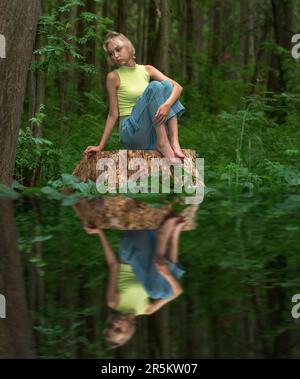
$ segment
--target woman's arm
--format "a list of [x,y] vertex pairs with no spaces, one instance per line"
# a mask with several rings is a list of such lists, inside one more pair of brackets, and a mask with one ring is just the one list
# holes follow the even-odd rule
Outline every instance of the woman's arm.
[[103,150],[107,143],[111,135],[113,129],[119,117],[118,105],[117,94],[118,83],[119,79],[116,73],[112,71],[112,72],[108,73],[106,81],[106,87],[108,92],[109,100],[109,113],[107,117],[103,133],[100,141],[98,146],[88,146],[85,151],[85,154],[88,154],[94,152]]
[[111,308],[116,308],[119,302],[120,297],[117,286],[117,282],[119,267],[119,263],[111,247],[111,246],[104,233],[101,229],[98,229],[98,234],[103,247],[110,274],[106,294],[106,299],[107,305]]
[[174,84],[173,88],[171,93],[168,99],[161,105],[158,108],[154,118],[154,123],[158,124],[159,125],[165,122],[166,118],[169,113],[171,106],[176,102],[180,95],[183,89],[183,87],[181,86],[175,81],[165,75],[154,67],[150,65],[145,65],[145,67],[149,75],[150,79],[161,81],[166,80],[168,80]]
[[169,105],[170,106],[172,106],[180,96],[182,92],[183,88],[182,86],[172,79],[163,74],[163,73],[151,65],[145,65],[145,67],[148,73],[151,80],[155,80],[159,81],[168,80],[174,85],[173,90],[170,96],[165,103]]
[[117,287],[117,282],[119,266],[119,263],[103,231],[93,225],[88,225],[83,228],[89,234],[97,234],[99,237],[103,247],[106,259],[110,274],[107,288],[106,297],[107,306],[114,309],[118,305],[120,298]]
[[167,265],[167,261],[165,259],[159,258],[155,263],[155,265],[157,269],[164,278],[168,281],[171,286],[173,294],[170,298],[165,299],[153,300],[148,307],[145,312],[146,315],[152,314],[169,302],[173,300],[182,294],[183,291],[181,286],[177,279],[171,274]]
[[175,277],[171,274],[167,276],[164,277],[167,279],[171,286],[173,291],[173,295],[169,298],[165,299],[153,300],[148,307],[145,312],[145,315],[153,314],[155,312],[163,306],[181,295],[183,291],[179,283]]

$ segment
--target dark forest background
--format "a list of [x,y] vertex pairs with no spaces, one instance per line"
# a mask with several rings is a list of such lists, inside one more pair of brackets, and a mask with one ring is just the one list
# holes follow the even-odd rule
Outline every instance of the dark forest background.
[[[292,36],[300,32],[300,3],[295,0],[139,0],[25,0],[0,0],[0,31],[7,39],[7,58],[0,61],[0,193],[16,199],[15,204],[0,198],[0,293],[9,293],[14,302],[8,321],[7,334],[0,335],[0,353],[12,357],[197,357],[293,358],[299,356],[299,326],[290,316],[291,296],[299,290],[299,274],[300,96],[300,61],[292,57]],[[69,175],[81,157],[84,149],[99,142],[108,111],[108,99],[105,87],[106,73],[115,68],[108,65],[102,47],[104,36],[110,29],[122,32],[134,43],[138,64],[151,64],[181,84],[184,89],[180,99],[187,109],[180,121],[181,147],[193,149],[205,160],[206,196],[198,215],[198,229],[183,235],[180,245],[180,256],[188,271],[183,283],[184,295],[149,319],[141,318],[138,323],[138,332],[128,346],[114,352],[106,350],[102,335],[107,312],[104,302],[104,295],[107,278],[106,266],[99,242],[86,234],[70,206],[77,198],[64,197],[59,190],[62,186],[70,186],[82,194],[90,193],[90,186],[73,182]],[[105,150],[121,149],[117,127]],[[118,248],[120,232],[109,231],[108,235],[114,249]]]
[[[208,175],[215,173],[216,180],[227,178],[230,185],[233,182],[255,188],[266,183],[266,178],[273,180],[274,170],[281,178],[283,165],[293,164],[300,158],[296,142],[299,138],[299,92],[300,88],[299,61],[291,57],[292,36],[300,30],[299,2],[291,0],[192,1],[184,0],[139,1],[123,0],[42,0],[39,19],[32,53],[24,52],[31,61],[29,70],[23,65],[25,101],[22,116],[22,126],[18,135],[18,122],[11,131],[2,130],[3,162],[10,157],[9,161],[2,170],[2,181],[13,175],[14,153],[17,145],[14,179],[27,186],[44,185],[48,180],[72,171],[87,145],[98,143],[103,129],[108,111],[108,100],[105,87],[106,74],[114,68],[108,66],[102,47],[105,34],[109,30],[120,31],[131,39],[136,48],[137,64],[151,64],[180,83],[184,88],[181,99],[187,109],[181,121],[180,137],[183,148],[197,149],[198,155],[205,158]],[[117,127],[106,149],[120,148]],[[6,107],[15,107],[14,100],[7,98]],[[21,16],[17,28],[22,28]],[[11,38],[17,38],[16,32]],[[293,171],[291,167],[284,168]]]

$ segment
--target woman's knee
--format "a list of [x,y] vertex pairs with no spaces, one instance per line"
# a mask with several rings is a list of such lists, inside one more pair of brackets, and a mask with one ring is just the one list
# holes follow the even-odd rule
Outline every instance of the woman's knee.
[[155,81],[151,81],[148,86],[149,86],[150,89],[155,92],[159,91],[163,91],[164,88],[160,81],[153,80]]
[[173,89],[173,84],[170,80],[166,79],[167,80],[164,80],[160,83],[162,84],[164,88],[171,90]]

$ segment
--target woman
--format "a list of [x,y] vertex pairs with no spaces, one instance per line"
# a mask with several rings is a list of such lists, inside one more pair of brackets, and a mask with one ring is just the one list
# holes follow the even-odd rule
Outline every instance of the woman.
[[109,99],[109,112],[102,137],[98,146],[88,146],[85,151],[86,155],[103,150],[118,119],[119,123],[120,140],[126,149],[156,149],[173,164],[181,163],[180,159],[185,156],[180,147],[178,135],[178,119],[183,113],[185,109],[178,99],[183,89],[178,83],[168,77],[151,65],[140,65],[135,62],[135,49],[130,40],[120,33],[110,32],[106,37],[103,47],[108,54],[110,64],[118,64],[119,68],[108,73],[106,82]]
[[[102,243],[110,273],[106,296],[107,306],[118,313],[114,317],[109,317],[104,334],[108,343],[112,348],[124,345],[131,337],[135,330],[135,318],[140,315],[149,315],[155,312],[164,305],[176,298],[182,293],[182,289],[177,279],[183,275],[184,270],[178,263],[178,243],[180,234],[185,222],[184,218],[180,216],[175,216],[164,221],[160,228],[155,231],[151,230],[139,230],[127,231],[121,241],[118,260],[114,254],[109,243],[102,230],[89,226],[84,228],[88,234],[98,234]],[[167,244],[170,239],[170,246],[167,250]]]

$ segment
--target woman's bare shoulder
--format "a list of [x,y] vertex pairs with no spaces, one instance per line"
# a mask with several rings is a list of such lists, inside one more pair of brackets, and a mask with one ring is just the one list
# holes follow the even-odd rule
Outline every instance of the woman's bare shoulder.
[[154,67],[152,65],[146,64],[148,65],[144,65],[145,68],[149,74],[150,74]]
[[111,83],[112,84],[116,85],[118,88],[120,84],[120,81],[118,73],[117,74],[116,70],[114,70],[110,72],[107,75],[107,81]]

